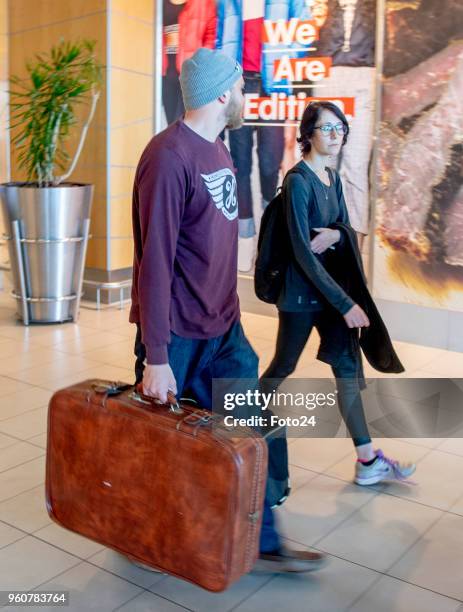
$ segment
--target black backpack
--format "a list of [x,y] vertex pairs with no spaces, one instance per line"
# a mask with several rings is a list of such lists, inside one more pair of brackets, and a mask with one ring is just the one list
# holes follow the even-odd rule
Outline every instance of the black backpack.
[[[254,279],[255,293],[259,299],[267,303],[276,304],[282,289],[287,268],[292,256],[291,244],[285,215],[283,194],[280,188],[277,194],[269,203],[262,216],[258,240]],[[297,172],[302,175],[304,174],[294,167],[290,172]]]
[[287,250],[288,246],[287,227],[284,215],[284,204],[281,189],[267,206],[262,216],[258,240],[256,261],[255,265],[254,282],[255,293],[259,299],[267,303],[276,304],[282,288],[288,263]]

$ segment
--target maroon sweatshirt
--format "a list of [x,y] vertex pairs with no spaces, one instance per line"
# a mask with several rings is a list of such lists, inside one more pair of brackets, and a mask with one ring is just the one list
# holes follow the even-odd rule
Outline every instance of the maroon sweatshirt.
[[170,341],[171,331],[182,337],[202,339],[216,337],[225,333],[240,316],[237,283],[238,214],[235,176],[230,154],[220,138],[212,143],[203,138],[179,120],[151,140],[142,154],[136,173],[133,196],[134,265],[130,322],[140,323],[149,365],[168,363],[167,345]]

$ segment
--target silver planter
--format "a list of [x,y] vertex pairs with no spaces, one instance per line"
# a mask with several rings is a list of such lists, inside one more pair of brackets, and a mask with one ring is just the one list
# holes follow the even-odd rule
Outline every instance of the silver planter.
[[41,323],[63,322],[77,319],[79,309],[88,236],[93,189],[92,185],[72,184],[42,188],[26,183],[8,183],[0,186],[0,196],[9,249],[14,289],[13,294],[17,301],[18,315],[26,325],[32,322]]

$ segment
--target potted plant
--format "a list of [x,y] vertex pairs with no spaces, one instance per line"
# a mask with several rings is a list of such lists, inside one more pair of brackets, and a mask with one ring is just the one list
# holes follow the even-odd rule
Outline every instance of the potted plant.
[[[47,54],[36,55],[34,61],[27,64],[28,79],[13,77],[10,95],[10,119],[11,141],[17,150],[19,166],[27,172],[27,182],[5,183],[0,188],[0,192],[13,276],[14,295],[18,303],[18,315],[26,325],[30,322],[60,322],[77,319],[79,308],[93,192],[93,186],[67,181],[77,165],[98,102],[102,80],[102,66],[95,57],[95,42],[85,40],[72,43],[62,41]],[[65,148],[72,128],[77,125],[76,111],[82,103],[88,106],[77,147],[72,157]]]

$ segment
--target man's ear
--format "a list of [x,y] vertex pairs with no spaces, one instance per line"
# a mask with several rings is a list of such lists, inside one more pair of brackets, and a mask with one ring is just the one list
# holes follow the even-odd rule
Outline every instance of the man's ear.
[[232,91],[228,90],[218,98],[218,100],[221,104],[225,104],[228,102],[231,95],[231,92]]

